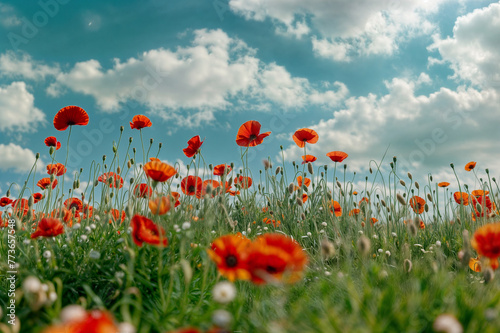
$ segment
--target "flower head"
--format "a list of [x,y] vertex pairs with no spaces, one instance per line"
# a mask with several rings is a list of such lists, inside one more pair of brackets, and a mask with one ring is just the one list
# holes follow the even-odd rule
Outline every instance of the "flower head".
[[47,173],[50,175],[55,174],[56,176],[60,176],[66,173],[67,169],[66,168],[63,164],[59,163],[55,163],[57,164],[48,164],[47,167]]
[[85,110],[77,106],[68,106],[59,110],[57,114],[55,115],[53,123],[55,128],[60,131],[66,130],[69,126],[78,125],[83,126],[87,125],[89,121],[89,117]]
[[200,141],[200,139],[199,135],[193,137],[186,143],[188,143],[188,147],[183,149],[184,154],[189,158],[193,157],[198,151],[203,143],[205,141]]
[[135,115],[130,123],[131,130],[132,129],[137,129],[139,130],[146,127],[150,127],[153,125],[152,124],[149,118],[143,115]]
[[190,176],[186,177],[181,180],[181,189],[183,193],[189,196],[197,195],[196,196],[196,197],[201,198],[202,192],[203,182],[201,178],[200,177],[190,175]]
[[168,240],[165,235],[165,230],[155,224],[149,219],[143,216],[139,215],[135,215],[131,220],[132,232],[132,236],[134,243],[138,246],[142,246],[144,242],[152,245],[163,246],[167,246]]
[[470,162],[465,165],[465,169],[466,171],[470,171],[474,169],[477,163],[473,161]]
[[305,147],[305,143],[313,144],[317,142],[319,137],[316,131],[307,128],[303,128],[298,130],[294,133],[293,138],[294,142],[301,148]]
[[346,152],[338,151],[333,151],[326,154],[333,162],[341,162],[348,157],[348,154],[344,153]]
[[239,233],[235,235],[228,235],[217,238],[212,244],[210,249],[207,250],[209,257],[214,261],[217,266],[219,273],[227,278],[231,281],[238,279],[241,280],[247,280],[250,278],[250,274],[248,270],[247,260],[248,256],[248,249],[251,243],[251,241]]
[[109,185],[110,188],[122,188],[124,183],[124,181],[122,177],[118,174],[113,172],[107,172],[98,177],[98,181]]
[[422,198],[418,196],[414,196],[410,199],[409,203],[413,210],[416,214],[421,214],[424,212],[426,201]]
[[303,155],[302,158],[302,164],[308,163],[309,162],[313,162],[317,160],[317,158],[315,156],[311,155]]
[[60,221],[59,219],[53,218],[44,218],[38,223],[36,231],[31,235],[31,239],[37,238],[41,236],[46,237],[53,237],[58,235],[64,233],[64,229],[63,225]]
[[173,167],[166,163],[157,160],[153,160],[145,164],[143,168],[145,172],[147,177],[155,181],[160,182],[165,182],[178,172]]
[[48,137],[44,140],[45,145],[49,147],[56,147],[56,150],[59,150],[61,147],[61,143],[58,141],[57,141],[56,137],[52,136]]
[[271,134],[271,132],[267,132],[260,134],[261,124],[256,121],[247,121],[240,127],[237,134],[236,141],[237,145],[245,147],[251,147],[259,145],[263,142],[263,139]]
[[43,190],[47,189],[52,183],[52,190],[53,189],[57,186],[58,181],[55,178],[51,183],[51,179],[47,177],[41,179],[37,182],[37,186],[38,186]]
[[138,184],[135,186],[133,194],[137,197],[144,198],[152,196],[153,192],[152,188],[147,184],[143,183],[139,184]]

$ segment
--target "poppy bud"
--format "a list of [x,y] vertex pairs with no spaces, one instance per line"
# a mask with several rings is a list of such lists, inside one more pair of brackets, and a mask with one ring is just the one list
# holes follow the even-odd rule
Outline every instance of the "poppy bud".
[[6,196],[9,197],[10,195],[10,189],[6,192]]
[[153,138],[150,138],[150,145],[152,145],[154,141]]
[[311,162],[308,162],[307,166],[308,170],[308,172],[312,175],[314,172],[313,167]]
[[159,145],[159,149],[163,148],[162,147],[162,142],[160,142]]
[[334,244],[327,239],[326,238],[322,240],[320,245],[321,247],[321,252],[322,256],[324,259],[328,259],[332,258],[335,254],[335,249]]
[[130,169],[132,165],[131,164],[130,159],[127,163],[128,170],[129,169]]
[[113,178],[109,178],[108,181],[109,185],[112,185],[113,181]]
[[454,164],[452,162],[450,165],[453,170],[454,168]]
[[76,179],[73,183],[73,189],[76,189],[77,187]]
[[382,198],[381,203],[383,207],[386,207],[386,203]]
[[109,195],[110,198],[113,198],[114,196],[114,192],[111,192]]
[[113,153],[115,153],[117,152],[117,147],[113,144],[113,149],[112,147]]
[[214,170],[213,169],[213,165],[211,164],[208,165],[210,171]]
[[33,206],[34,202],[34,198],[35,197],[31,196],[28,201],[28,207],[31,208]]
[[129,137],[129,144],[131,144],[133,140],[133,137]]
[[94,185],[96,188],[99,184],[99,181],[97,180],[95,180]]
[[134,146],[132,150],[135,156],[136,150],[136,149]]
[[125,212],[127,216],[127,217],[131,218],[133,215],[133,209],[131,205],[127,205],[126,210],[125,208]]
[[430,211],[429,210],[429,205],[426,203],[424,206],[425,213],[426,212]]
[[408,174],[407,174],[409,179],[412,180],[412,175],[409,171]]
[[393,156],[393,162],[396,163],[397,159],[397,157],[395,156]]
[[369,171],[371,175],[373,172],[372,168],[370,166]]
[[419,185],[419,183],[417,182],[415,182],[415,186],[418,190],[420,188]]
[[130,181],[131,186],[133,184],[135,180],[133,179],[135,178],[130,178],[129,183]]
[[296,164],[295,161],[292,161],[293,168],[294,167],[295,167]]
[[323,179],[324,176],[324,172],[321,172],[320,174]]
[[339,188],[341,188],[341,184],[338,180],[336,183]]
[[36,160],[38,160],[40,156],[40,153],[36,153]]
[[476,203],[476,209],[480,215],[482,212],[482,206],[478,203]]
[[103,155],[102,159],[103,161],[103,163],[106,159],[106,155]]
[[433,201],[432,197],[430,193],[429,194],[428,192],[427,197],[430,202],[434,202]]
[[51,146],[49,149],[49,154],[52,155],[53,154],[55,150],[54,147]]
[[394,169],[394,163],[392,162],[390,162],[391,169]]
[[397,199],[401,205],[406,206],[406,203],[404,198],[398,193],[397,195]]
[[306,217],[304,213],[301,214],[301,219],[304,220],[306,220]]
[[494,277],[494,272],[492,268],[490,267],[488,267],[484,270],[483,275],[484,279],[486,284],[490,282]]
[[296,202],[298,206],[302,206],[303,204],[303,203],[302,199],[298,198],[296,198]]
[[430,177],[429,176],[431,183],[433,180],[433,178],[431,174]]
[[290,194],[292,194],[294,190],[295,185],[292,183],[290,183],[288,187],[288,190]]
[[121,173],[121,169],[119,165],[117,168],[117,174],[120,174]]
[[328,166],[326,165],[324,165],[324,170],[327,171]]
[[281,169],[282,168],[278,166],[276,169],[275,174],[278,175],[280,173]]
[[406,183],[402,180],[400,180],[400,184],[404,187],[406,186]]
[[131,157],[130,162],[133,166],[135,163],[135,162],[134,158],[132,158]]
[[229,178],[228,183],[227,181],[229,188],[231,186],[233,182],[233,178]]
[[283,146],[281,145],[280,144],[280,149],[283,150]]
[[326,197],[327,195],[328,200],[331,200],[332,198],[332,197],[331,193],[327,192]]
[[489,169],[485,169],[486,174],[489,174]]

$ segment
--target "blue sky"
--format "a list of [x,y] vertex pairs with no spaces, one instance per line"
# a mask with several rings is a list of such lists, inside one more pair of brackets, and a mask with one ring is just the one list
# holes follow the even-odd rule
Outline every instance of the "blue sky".
[[[161,159],[184,166],[191,161],[181,153],[194,134],[206,139],[201,149],[208,164],[239,162],[240,150],[234,141],[238,127],[247,120],[258,120],[271,135],[252,153],[251,166],[255,173],[267,155],[277,164],[280,160],[280,144],[284,149],[286,162],[299,161],[302,152],[290,138],[296,129],[310,127],[319,133],[319,142],[309,149],[321,163],[328,163],[326,152],[339,149],[348,153],[348,170],[365,174],[372,159],[379,161],[388,148],[388,161],[396,154],[402,162],[402,171],[410,171],[422,179],[431,172],[437,180],[454,182],[449,163],[455,163],[465,181],[478,186],[471,174],[463,172],[463,165],[471,160],[478,161],[478,173],[488,167],[493,175],[498,175],[499,152],[498,148],[500,112],[500,2],[475,0],[341,1],[216,0],[212,1],[96,1],[54,0],[22,2],[0,0],[0,196],[12,182],[23,183],[38,151],[41,155],[39,178],[43,177],[43,168],[50,160],[43,139],[55,135],[63,144],[61,162],[66,151],[67,132],[57,132],[52,125],[53,117],[61,107],[77,104],[89,113],[90,125],[72,130],[69,171],[89,167],[90,161],[112,153],[112,141],[118,139],[120,125],[125,126],[124,141],[134,136],[134,146],[140,149],[138,132],[130,129],[128,123],[135,114],[146,114],[154,126],[143,131],[145,140],[154,139],[154,149],[162,142]],[[90,142],[90,150],[83,150],[83,141]]]

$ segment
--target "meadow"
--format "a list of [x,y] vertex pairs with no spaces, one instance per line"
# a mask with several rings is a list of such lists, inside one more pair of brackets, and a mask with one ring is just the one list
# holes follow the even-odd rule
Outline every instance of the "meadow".
[[415,181],[412,175],[399,173],[397,156],[368,162],[370,175],[356,175],[357,179],[367,179],[363,188],[357,188],[348,167],[348,152],[325,152],[332,163],[319,165],[315,157],[307,154],[307,147],[321,139],[312,129],[296,129],[293,139],[304,151],[303,159],[292,164],[273,165],[269,157],[263,156],[262,170],[249,170],[248,151],[263,143],[272,132],[260,133],[260,123],[251,120],[243,124],[235,135],[235,144],[241,147],[241,166],[203,159],[203,142],[198,135],[192,138],[184,152],[190,163],[186,174],[180,174],[179,166],[166,164],[160,145],[142,139],[148,127],[154,126],[146,116],[138,115],[131,119],[130,127],[137,131],[135,137],[123,138],[123,126],[108,156],[92,160],[91,169],[65,174],[72,132],[89,124],[88,114],[80,107],[70,106],[58,111],[53,121],[57,136],[45,140],[51,158],[46,177],[40,178],[35,165],[17,191],[13,186],[1,200],[0,250],[2,333],[15,332],[178,332],[498,332],[500,325],[500,281],[495,275],[500,255],[499,188],[495,177],[472,162],[464,166],[450,166],[450,173],[461,167],[474,174],[480,187],[474,188],[456,179],[457,192],[449,191],[450,184],[432,178],[431,169],[425,182]]

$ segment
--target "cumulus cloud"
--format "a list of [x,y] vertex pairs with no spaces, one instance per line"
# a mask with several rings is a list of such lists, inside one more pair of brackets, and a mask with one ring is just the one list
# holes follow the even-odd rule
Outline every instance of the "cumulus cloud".
[[429,15],[434,13],[439,9],[439,5],[446,0],[432,1],[411,0],[403,1],[386,0],[376,1],[369,0],[355,1],[344,1],[338,0],[330,1],[318,0],[306,1],[292,0],[288,1],[274,0],[265,1],[257,0],[230,0],[229,5],[232,11],[250,20],[263,21],[268,18],[275,24],[277,33],[282,34],[286,33],[299,38],[305,35],[310,35],[315,53],[319,56],[332,59],[336,61],[350,61],[355,56],[362,56],[375,54],[386,55],[392,55],[398,48],[399,43],[424,33],[429,33],[435,29],[435,25],[428,19]]
[[12,51],[8,51],[5,53],[0,55],[0,76],[12,78],[19,78],[33,80],[45,79],[48,76],[53,76],[59,73],[59,66],[50,66],[33,60],[29,55],[24,53],[18,54]]
[[500,63],[498,60],[500,57],[500,3],[494,3],[485,8],[477,9],[470,13],[460,17],[456,21],[453,30],[453,36],[442,39],[436,35],[434,42],[428,49],[432,51],[438,51],[442,59],[430,58],[430,64],[440,64],[444,63],[449,64],[454,71],[454,78],[461,79],[481,87],[494,87],[500,90]]
[[11,6],[0,2],[0,25],[5,26],[3,27],[9,28],[20,25],[21,24],[21,20],[19,18],[16,14],[15,9]]
[[[498,123],[498,105],[500,101],[500,94],[493,89],[479,90],[469,87],[461,86],[456,90],[442,88],[428,95],[419,95],[415,93],[417,85],[412,80],[396,78],[385,83],[389,93],[382,96],[370,95],[350,98],[345,102],[346,108],[334,112],[331,118],[307,126],[319,132],[319,140],[317,144],[308,146],[308,152],[318,157],[320,163],[328,163],[329,159],[324,155],[329,151],[342,150],[350,155],[346,162],[352,171],[367,171],[370,158],[379,161],[388,147],[389,160],[394,155],[398,156],[400,166],[405,170],[425,175],[429,172],[451,171],[448,166],[452,161],[459,167],[470,160],[480,161],[483,167],[493,168],[500,162],[500,158],[494,154],[496,142],[492,137]],[[292,142],[285,151],[286,160],[300,161],[303,151]]]
[[37,128],[38,125],[45,122],[45,114],[39,109],[34,106],[34,97],[27,89],[25,82],[14,82],[6,86],[0,86],[0,116],[1,120],[0,125],[0,131],[5,132],[30,132]]
[[[0,170],[6,171],[11,170],[17,173],[25,173],[30,171],[36,159],[35,155],[30,149],[22,147],[13,143],[7,144],[9,145],[0,144]],[[44,164],[39,161],[38,168],[43,168]]]
[[174,50],[158,49],[148,51],[135,58],[131,58],[123,62],[116,58],[112,68],[106,69],[96,60],[89,60],[75,64],[70,70],[55,75],[55,80],[47,90],[50,96],[58,96],[69,90],[92,96],[103,111],[116,112],[124,103],[140,103],[150,108],[151,112],[166,120],[171,120],[186,126],[195,126],[215,120],[215,110],[238,109],[269,110],[271,105],[296,109],[312,104],[327,107],[338,105],[348,94],[348,88],[341,82],[330,82],[320,88],[310,83],[306,78],[294,77],[285,68],[274,63],[264,63],[256,57],[256,51],[237,38],[231,38],[221,30],[209,30],[204,29],[195,31],[191,45]]

